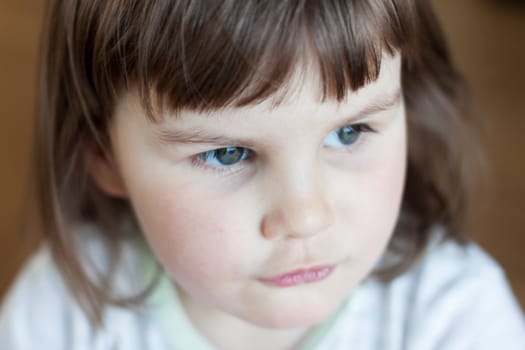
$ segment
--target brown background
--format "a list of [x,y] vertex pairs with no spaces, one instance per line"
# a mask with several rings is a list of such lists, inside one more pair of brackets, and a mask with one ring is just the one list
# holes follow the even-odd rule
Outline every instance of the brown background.
[[[483,174],[488,183],[477,195],[476,205],[470,228],[477,241],[499,260],[506,270],[523,307],[525,304],[525,191],[525,9],[505,4],[501,1],[477,0],[434,0],[435,5],[450,41],[454,57],[460,69],[471,85],[475,98],[475,110],[485,121],[485,135],[483,140],[486,147],[490,174]],[[25,219],[22,213],[22,204],[28,176],[28,158],[30,150],[35,93],[36,70],[43,4],[42,0],[0,0],[0,225],[0,298],[12,281],[26,254],[20,228]]]

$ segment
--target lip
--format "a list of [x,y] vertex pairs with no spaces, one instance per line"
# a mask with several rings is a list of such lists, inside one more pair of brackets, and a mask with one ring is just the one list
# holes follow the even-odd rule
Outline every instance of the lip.
[[312,283],[321,281],[327,278],[333,271],[335,267],[334,265],[324,265],[322,266],[318,266],[306,269],[299,269],[280,275],[267,278],[261,278],[261,281],[265,283],[273,286],[284,287],[290,287],[306,283]]

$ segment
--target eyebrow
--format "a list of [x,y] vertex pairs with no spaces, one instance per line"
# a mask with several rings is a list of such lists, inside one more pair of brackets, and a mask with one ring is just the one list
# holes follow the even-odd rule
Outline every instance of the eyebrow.
[[[251,139],[245,138],[231,137],[212,133],[204,128],[194,128],[185,130],[173,128],[167,129],[156,130],[156,133],[162,143],[171,144],[210,144],[227,146],[234,145],[241,145],[247,147],[255,146],[255,142]],[[401,89],[396,89],[394,93],[390,94],[379,102],[375,101],[345,120],[345,125],[351,124],[364,116],[376,114],[390,109],[398,105],[402,97]]]

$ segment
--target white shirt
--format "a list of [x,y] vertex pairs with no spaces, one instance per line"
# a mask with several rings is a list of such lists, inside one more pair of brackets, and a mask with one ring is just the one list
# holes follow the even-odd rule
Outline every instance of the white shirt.
[[[470,244],[463,248],[452,242],[447,242],[431,249],[421,263],[386,285],[369,278],[353,291],[348,303],[344,305],[316,345],[316,350],[491,350],[496,349],[525,350],[525,324],[523,314],[515,300],[500,267],[476,245]],[[29,261],[6,297],[0,311],[0,350],[7,350],[169,350],[204,350],[193,345],[181,344],[177,339],[200,338],[198,344],[207,343],[190,324],[180,324],[186,333],[184,337],[177,337],[175,328],[170,335],[154,312],[139,312],[111,306],[104,313],[104,328],[94,330],[64,284],[47,248],[43,247]],[[184,315],[178,315],[178,321],[190,323]]]

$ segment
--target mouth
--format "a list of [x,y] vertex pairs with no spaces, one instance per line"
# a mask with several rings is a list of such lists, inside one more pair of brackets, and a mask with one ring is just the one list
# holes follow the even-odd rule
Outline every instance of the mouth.
[[333,271],[335,267],[334,265],[327,265],[304,269],[300,269],[288,272],[284,274],[267,278],[262,278],[260,279],[263,283],[274,286],[281,287],[290,287],[306,283],[312,283],[321,281],[327,278]]

